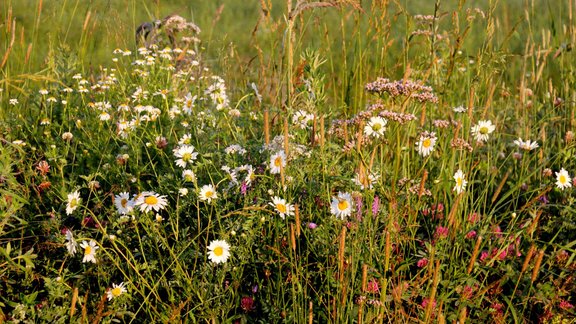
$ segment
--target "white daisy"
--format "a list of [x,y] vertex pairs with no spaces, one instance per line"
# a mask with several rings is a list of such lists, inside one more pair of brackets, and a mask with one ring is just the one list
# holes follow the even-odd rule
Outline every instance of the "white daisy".
[[185,168],[188,164],[192,164],[192,163],[196,158],[198,154],[197,152],[194,152],[194,146],[190,145],[183,145],[173,150],[174,154],[178,159],[175,161],[177,165],[183,168]]
[[141,212],[148,212],[152,210],[156,212],[165,208],[167,204],[167,201],[165,196],[158,195],[158,194],[152,191],[145,191],[140,194],[136,199],[134,205],[139,207]]
[[420,136],[419,140],[416,144],[418,152],[421,156],[425,157],[431,154],[431,153],[434,149],[435,143],[436,145],[437,138],[434,132],[428,133],[430,132],[423,132]]
[[339,192],[337,196],[332,198],[331,209],[331,213],[342,220],[350,215],[352,210],[352,198],[350,193]]
[[210,204],[212,200],[216,200],[218,197],[218,195],[213,185],[209,184],[211,185],[204,185],[201,189],[199,195],[199,199],[203,201],[207,201]]
[[521,149],[526,151],[530,151],[535,149],[539,147],[538,143],[536,141],[532,142],[531,140],[523,141],[522,138],[518,138],[518,140],[514,140],[514,144],[515,144]]
[[364,134],[367,136],[372,136],[378,138],[383,135],[386,130],[387,120],[381,117],[377,116],[375,117],[371,117],[368,123],[364,128]]
[[107,295],[108,301],[118,297],[124,293],[128,292],[124,285],[124,282],[121,282],[121,283],[117,285],[113,283],[112,285],[112,289],[110,289],[107,291]]
[[184,100],[183,111],[188,114],[191,114],[196,102],[197,96],[192,96],[191,93],[189,93],[185,96]]
[[247,154],[246,153],[247,151],[239,145],[237,144],[233,144],[225,148],[225,153],[228,154],[233,154],[237,153],[241,155]]
[[302,110],[298,110],[292,117],[292,123],[294,124],[301,129],[305,129],[309,127],[309,123],[313,121],[314,117],[312,114],[308,114],[306,111]]
[[561,190],[572,187],[571,178],[568,173],[563,167],[560,171],[555,173],[557,181],[556,182],[556,186]]
[[119,214],[123,215],[128,214],[133,211],[134,205],[134,201],[130,198],[130,194],[127,192],[123,192],[115,196],[114,199],[115,208],[116,207]]
[[78,245],[75,239],[74,239],[72,231],[68,229],[66,232],[66,238],[67,242],[66,243],[66,247],[70,255],[75,255],[77,248]]
[[269,203],[269,205],[273,206],[279,214],[282,219],[285,219],[285,216],[289,216],[294,215],[294,206],[291,204],[287,204],[285,199],[281,199],[281,198],[276,196],[272,198],[272,202]]
[[230,245],[226,241],[222,240],[214,240],[207,246],[208,252],[208,256],[209,260],[215,263],[225,263],[230,256]]
[[280,151],[271,156],[269,165],[271,174],[278,174],[281,172],[281,168],[285,168],[286,164],[286,156],[284,152],[285,151]]
[[192,140],[191,134],[186,134],[182,136],[178,142],[179,145],[187,145],[191,144],[191,138]]
[[188,169],[187,169],[182,172],[182,178],[183,178],[185,182],[194,182],[196,181],[196,177],[193,171]]
[[83,241],[80,245],[80,246],[84,251],[84,256],[82,262],[84,263],[89,262],[96,263],[95,253],[98,248],[99,250],[99,247],[94,240],[90,240],[89,242],[87,241]]
[[458,106],[453,108],[453,111],[457,113],[462,113],[467,112],[468,109],[466,107],[462,106]]
[[453,189],[453,191],[456,191],[458,195],[459,194],[464,191],[467,184],[467,181],[463,178],[465,178],[465,174],[460,169],[454,174],[453,179],[455,180],[456,184]]
[[69,215],[79,206],[82,200],[80,197],[80,193],[77,191],[74,192],[67,195],[67,199],[66,214]]
[[489,135],[494,131],[496,127],[492,123],[490,120],[480,120],[477,125],[473,126],[471,130],[472,134],[477,142],[485,142],[489,139]]
[[358,173],[355,173],[355,175],[352,181],[355,185],[359,186],[361,190],[363,190],[367,188],[369,189],[373,189],[373,185],[378,181],[379,177],[377,174],[370,173],[366,178],[366,176],[362,176]]

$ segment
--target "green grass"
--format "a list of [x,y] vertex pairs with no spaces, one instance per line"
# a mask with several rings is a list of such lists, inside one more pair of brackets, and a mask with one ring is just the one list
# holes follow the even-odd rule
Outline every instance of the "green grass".
[[[288,323],[509,322],[574,321],[575,197],[571,179],[561,179],[562,170],[574,177],[574,37],[573,7],[566,1],[414,1],[342,2],[287,13],[287,2],[263,0],[244,4],[239,1],[7,1],[0,3],[0,65],[0,279],[0,322],[193,322]],[[203,29],[191,54],[174,53],[163,40],[149,53],[139,53],[133,37],[136,25],[177,12]],[[230,245],[230,256],[221,263],[214,262],[212,245],[224,240]],[[395,88],[370,92],[367,86],[381,76],[397,82]],[[474,128],[486,121],[494,125],[480,142]],[[420,153],[417,146],[427,138],[434,142],[430,155]],[[513,142],[519,138],[539,144],[529,151]],[[456,190],[458,169],[462,171],[466,186]],[[230,153],[231,145],[240,145],[245,153]],[[421,20],[415,15],[433,15],[437,20]],[[217,197],[206,195],[211,184]],[[386,122],[384,131],[372,125]]]

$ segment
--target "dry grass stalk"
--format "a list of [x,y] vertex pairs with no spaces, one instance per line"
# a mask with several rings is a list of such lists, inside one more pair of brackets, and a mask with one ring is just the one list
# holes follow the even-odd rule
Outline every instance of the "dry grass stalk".
[[467,269],[467,274],[469,274],[471,273],[478,255],[480,246],[483,238],[481,237],[483,236],[478,236],[478,238],[474,247],[474,248],[470,262]]
[[324,116],[321,116],[320,119],[320,146],[322,147],[324,146],[325,138],[324,120]]
[[78,289],[76,286],[73,291],[73,294],[70,309],[70,318],[72,319],[74,315],[76,310],[76,306],[78,295]]
[[344,275],[344,266],[345,258],[344,260],[345,251],[345,247],[346,237],[347,227],[343,226],[341,231],[339,243],[338,261],[339,263],[339,279],[340,283],[343,283]]
[[419,192],[418,193],[418,197],[420,198],[424,192],[425,187],[425,183],[427,180],[428,175],[428,171],[426,170],[424,170],[422,178],[420,184]]
[[311,324],[313,323],[313,303],[311,300],[309,303],[309,310],[308,319],[308,323]]
[[509,171],[508,171],[503,178],[499,184],[493,196],[492,197],[491,201],[493,204],[498,197],[510,173]]
[[291,246],[293,251],[296,251],[296,244],[295,233],[294,224],[291,223],[290,226],[290,240]]
[[268,145],[270,144],[270,139],[269,120],[269,112],[266,108],[266,110],[264,110],[264,130],[265,144]]
[[467,313],[467,309],[468,308],[464,307],[460,310],[459,317],[459,323],[464,324],[466,323]]
[[432,289],[426,309],[426,314],[425,318],[427,323],[429,323],[432,315],[432,310],[434,303],[438,285],[440,273],[439,268],[440,270],[440,262],[441,261],[437,260],[435,265]]
[[296,228],[296,237],[300,237],[301,233],[301,222],[299,210],[299,205],[295,203],[294,208]]
[[524,272],[525,272],[528,267],[531,260],[536,249],[534,244],[532,244],[525,258],[525,260],[521,269],[522,274]]
[[533,282],[537,279],[543,258],[544,256],[545,250],[541,250],[536,258],[535,265],[532,272],[531,281]]
[[283,130],[284,142],[284,152],[286,155],[287,158],[289,154],[289,124],[287,116],[286,118],[284,118]]

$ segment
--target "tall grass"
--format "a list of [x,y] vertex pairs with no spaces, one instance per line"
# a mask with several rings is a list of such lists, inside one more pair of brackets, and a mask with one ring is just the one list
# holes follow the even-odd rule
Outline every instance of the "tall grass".
[[[320,2],[263,0],[247,4],[236,1],[186,3],[175,1],[7,1],[1,3],[1,56],[0,249],[0,321],[63,322],[305,322],[309,323],[436,322],[568,322],[574,319],[574,195],[570,176],[574,176],[574,40],[573,1],[351,1]],[[200,43],[188,46],[178,40],[181,51],[159,46],[138,50],[134,38],[135,26],[176,12],[201,26]],[[215,262],[215,245],[229,243],[231,257]],[[91,249],[81,248],[77,243],[93,244]]]

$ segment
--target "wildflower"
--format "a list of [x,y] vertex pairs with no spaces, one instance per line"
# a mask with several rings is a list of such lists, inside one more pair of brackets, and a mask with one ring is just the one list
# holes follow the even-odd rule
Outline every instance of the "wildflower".
[[560,304],[559,302],[559,307],[564,310],[569,310],[575,307],[569,302],[565,300],[561,300]]
[[448,228],[446,227],[439,226],[436,228],[435,237],[438,239],[442,239],[447,237],[449,232]]
[[124,282],[121,282],[121,283],[117,285],[113,283],[112,285],[112,289],[111,289],[107,291],[107,295],[108,301],[109,301],[120,296],[122,294],[127,292],[127,291],[124,285]]
[[521,149],[526,151],[530,151],[535,149],[539,147],[538,143],[535,141],[533,142],[529,140],[525,141],[522,140],[522,138],[518,138],[518,140],[515,140],[514,143],[515,144]]
[[454,175],[453,177],[456,183],[456,184],[453,189],[453,191],[456,191],[458,195],[459,194],[464,191],[467,184],[467,181],[463,178],[465,178],[465,174],[459,169]]
[[241,300],[241,308],[246,312],[252,311],[254,308],[254,301],[253,297],[248,296],[244,296]]
[[156,214],[155,217],[155,221],[159,223],[161,223],[164,219],[160,214]]
[[472,134],[477,142],[485,142],[489,139],[489,135],[495,130],[495,127],[490,120],[480,120],[477,125],[473,126],[471,130]]
[[290,204],[287,204],[285,199],[282,199],[276,196],[272,198],[272,202],[268,204],[272,206],[273,206],[279,214],[282,219],[285,219],[285,216],[289,216],[294,215],[294,206]]
[[302,110],[298,110],[292,117],[292,123],[294,124],[301,129],[305,129],[309,127],[309,123],[313,120],[314,116],[312,114],[308,114],[306,111]]
[[453,110],[455,113],[463,113],[467,111],[467,108],[461,105],[456,107],[454,107]]
[[68,229],[65,234],[66,234],[66,238],[67,242],[66,243],[66,247],[70,255],[73,256],[77,251],[77,247],[78,245],[75,239],[74,239],[72,231]]
[[271,174],[279,174],[282,168],[285,168],[286,164],[286,156],[284,152],[285,151],[280,151],[270,157],[270,169]]
[[247,151],[239,145],[237,144],[233,144],[229,146],[224,150],[226,154],[233,154],[237,153],[241,155],[242,155],[246,154]]
[[423,132],[420,136],[419,140],[416,144],[418,152],[421,156],[425,157],[429,155],[434,149],[435,144],[437,139],[435,134],[434,132],[428,133],[430,132]]
[[197,152],[194,152],[194,146],[190,145],[183,145],[173,150],[174,151],[174,155],[179,159],[176,160],[176,164],[181,167],[184,168],[189,164],[191,164],[196,158],[198,154]]
[[209,251],[208,256],[209,260],[215,263],[225,263],[230,256],[230,245],[226,241],[222,240],[213,240],[207,247]]
[[203,201],[206,201],[210,204],[213,199],[215,200],[218,198],[217,193],[213,185],[209,184],[211,185],[204,185],[201,189],[199,195],[199,199]]
[[194,182],[196,181],[196,177],[193,171],[188,169],[187,169],[182,172],[182,178],[183,178],[185,182]]
[[378,214],[380,206],[380,200],[378,196],[374,196],[373,202],[372,205],[372,212],[373,216],[376,216]]
[[419,260],[418,259],[417,266],[417,267],[422,268],[427,266],[429,261],[427,258],[423,258]]
[[41,160],[36,167],[37,171],[38,170],[42,176],[46,176],[49,172],[50,170],[50,166],[48,162],[44,160]]
[[372,279],[367,283],[366,290],[367,292],[372,293],[378,293],[379,291],[379,284],[377,280],[376,279]]
[[563,167],[560,171],[561,172],[555,172],[557,181],[556,180],[556,185],[559,189],[563,190],[572,186],[571,179],[571,178],[568,173]]
[[383,135],[386,130],[387,120],[381,117],[371,117],[368,123],[364,128],[364,133],[366,136],[370,136],[378,138]]
[[67,199],[66,214],[69,215],[79,206],[81,202],[80,193],[76,191],[67,195]]
[[178,191],[180,196],[183,197],[188,195],[188,189],[186,188],[180,188]]
[[83,241],[80,245],[81,248],[84,249],[84,256],[82,262],[84,263],[89,262],[96,263],[95,253],[98,248],[99,250],[99,247],[94,240],[90,240],[89,242],[87,241]]
[[346,217],[350,215],[352,210],[352,196],[348,193],[339,192],[337,196],[332,198],[331,209],[331,213],[342,220]]
[[141,212],[148,212],[152,210],[156,212],[165,208],[167,204],[166,196],[161,196],[156,193],[152,191],[145,191],[140,194],[137,198],[134,204],[135,206],[139,206]]
[[14,98],[10,99],[9,100],[9,104],[12,105],[17,105],[19,103],[18,99]]
[[307,224],[307,225],[309,229],[313,229],[317,228],[318,225],[315,223],[311,222]]
[[42,95],[46,95],[48,94],[48,90],[44,89],[40,89],[42,90],[39,90],[39,93]]
[[[430,299],[428,298],[423,298],[421,305],[423,308],[427,308],[428,304],[430,303]],[[432,309],[435,309],[437,304],[435,300],[433,300],[431,301]]]
[[371,173],[366,176],[367,175],[361,175],[360,173],[356,173],[354,179],[353,177],[352,181],[355,185],[359,186],[361,190],[363,190],[367,188],[369,189],[373,189],[373,185],[378,181],[379,177],[377,174],[375,174]]
[[64,132],[66,133],[63,133],[61,137],[62,137],[63,140],[67,141],[71,141],[73,138],[73,134],[69,132]]
[[182,138],[179,139],[178,144],[181,145],[190,145],[191,143],[192,137],[190,133],[183,135]]
[[470,239],[472,239],[476,237],[477,233],[475,230],[472,230],[466,234],[465,237],[465,238]]
[[124,215],[129,213],[133,211],[134,205],[134,201],[130,199],[130,194],[127,192],[123,192],[115,196],[114,199],[115,208],[116,207],[119,214]]

